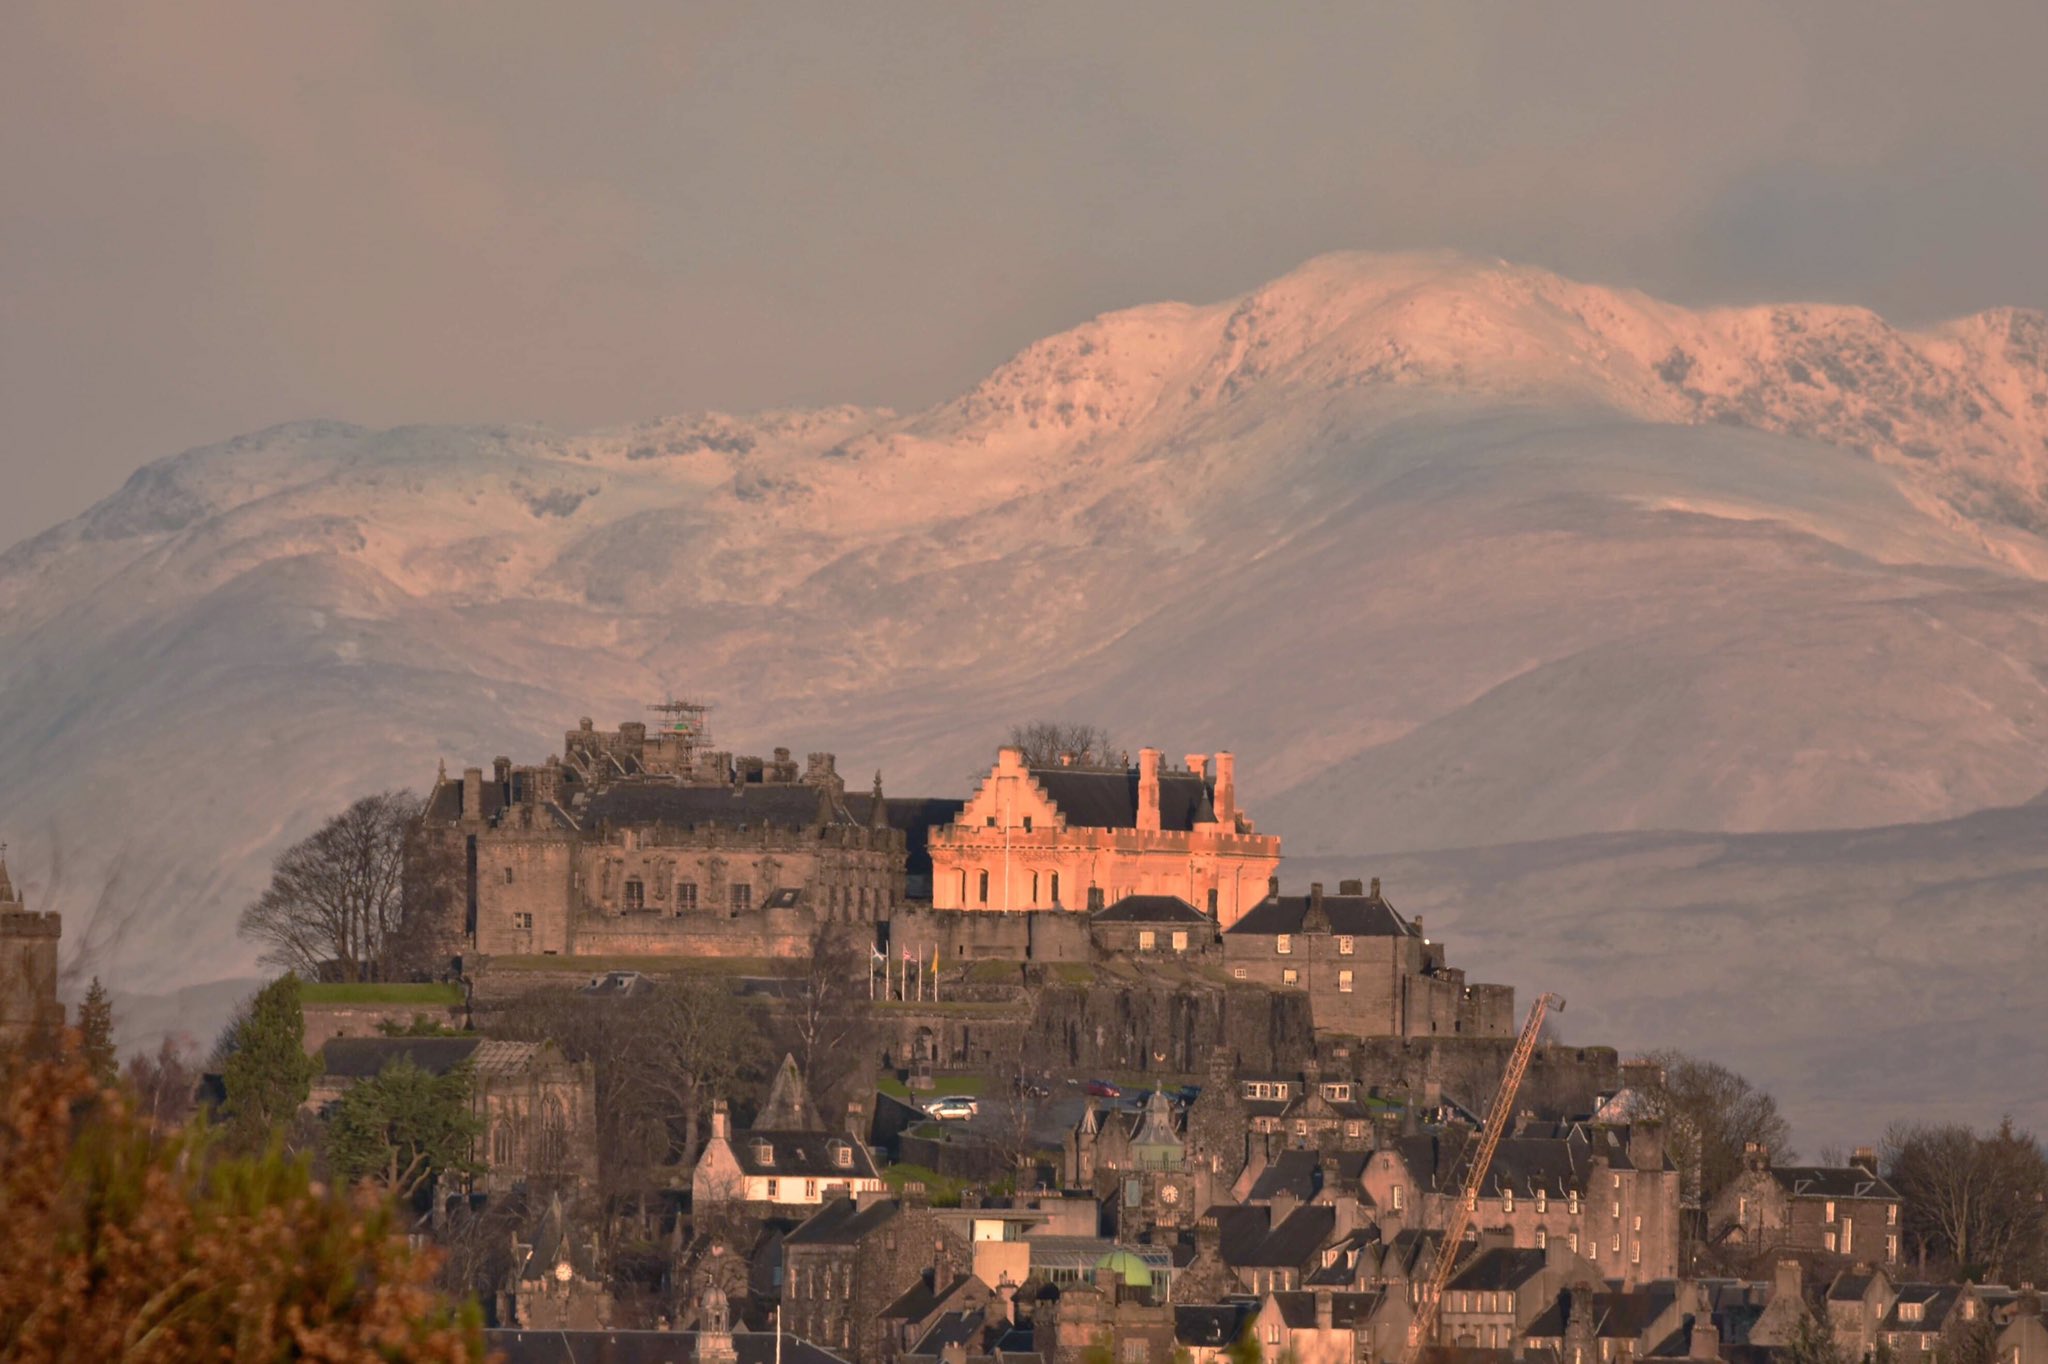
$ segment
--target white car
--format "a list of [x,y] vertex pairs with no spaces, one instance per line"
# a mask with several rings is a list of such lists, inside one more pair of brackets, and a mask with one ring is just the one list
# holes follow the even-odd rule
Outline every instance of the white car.
[[943,1120],[970,1120],[978,1114],[978,1101],[965,1096],[948,1096],[932,1100],[925,1105],[925,1112],[932,1118]]

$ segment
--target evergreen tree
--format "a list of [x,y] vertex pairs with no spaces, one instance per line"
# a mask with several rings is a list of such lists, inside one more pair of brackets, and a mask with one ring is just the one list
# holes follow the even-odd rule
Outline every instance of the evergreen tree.
[[233,1141],[244,1150],[257,1149],[289,1121],[307,1096],[319,1063],[304,1052],[300,980],[289,972],[259,992],[237,1032],[236,1045],[223,1070],[225,1094],[224,1114]]
[[109,994],[95,975],[78,1010],[78,1026],[81,1036],[81,1058],[92,1076],[102,1087],[111,1086],[119,1076],[118,1057],[113,1035],[114,1017]]
[[329,1163],[336,1176],[351,1183],[367,1179],[379,1181],[401,1198],[409,1197],[431,1177],[444,1173],[472,1173],[482,1168],[470,1157],[483,1126],[471,1107],[475,1073],[467,1062],[436,1077],[402,1056],[388,1063],[376,1077],[355,1083],[336,1103],[329,1122],[326,1147]]

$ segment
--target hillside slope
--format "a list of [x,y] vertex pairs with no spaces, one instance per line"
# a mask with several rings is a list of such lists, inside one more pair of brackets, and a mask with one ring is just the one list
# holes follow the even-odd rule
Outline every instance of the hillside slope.
[[251,955],[232,927],[272,851],[364,788],[427,782],[438,759],[538,758],[579,714],[616,721],[671,690],[704,696],[732,747],[835,747],[847,771],[882,767],[891,791],[960,791],[1012,721],[1056,713],[1100,719],[1125,743],[1238,751],[1246,806],[1295,853],[1388,852],[1659,829],[1765,832],[1952,820],[2048,786],[2047,361],[2039,315],[2002,311],[1911,334],[1855,309],[1791,306],[1700,312],[1502,264],[1417,255],[1328,257],[1235,300],[1113,313],[1029,347],[965,395],[920,414],[861,409],[685,417],[574,437],[528,428],[283,427],[158,461],[84,515],[0,555],[0,828],[36,901],[64,910],[73,958],[130,989],[163,990],[244,973]]

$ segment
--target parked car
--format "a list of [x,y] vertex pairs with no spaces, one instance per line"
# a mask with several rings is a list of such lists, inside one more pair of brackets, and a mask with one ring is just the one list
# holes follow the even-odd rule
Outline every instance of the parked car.
[[943,1120],[970,1120],[978,1114],[978,1102],[967,1096],[947,1096],[932,1100],[925,1105],[925,1112],[932,1118]]
[[1104,1080],[1092,1079],[1085,1083],[1085,1092],[1088,1096],[1104,1098],[1121,1098],[1123,1093],[1120,1087]]

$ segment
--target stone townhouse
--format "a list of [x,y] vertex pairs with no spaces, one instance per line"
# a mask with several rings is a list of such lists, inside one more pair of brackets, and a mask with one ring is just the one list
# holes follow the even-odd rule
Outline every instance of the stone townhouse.
[[1315,882],[1304,896],[1282,896],[1275,878],[1264,897],[1223,933],[1223,964],[1232,977],[1279,989],[1300,989],[1308,995],[1317,1034],[1364,1038],[1441,1036],[1508,1037],[1515,1033],[1513,991],[1508,986],[1467,984],[1463,971],[1448,967],[1443,945],[1424,937],[1420,920],[1405,919],[1382,896],[1379,882],[1343,881],[1333,897]]
[[338,1038],[329,1041],[320,1049],[321,1071],[310,1086],[307,1107],[322,1112],[354,1084],[379,1074],[401,1059],[433,1075],[445,1075],[462,1065],[471,1068],[473,1111],[483,1126],[475,1157],[486,1169],[472,1180],[474,1188],[498,1195],[524,1184],[588,1188],[596,1182],[596,1081],[592,1062],[569,1062],[553,1042],[521,1042],[467,1036]]
[[1446,1285],[1439,1315],[1438,1340],[1445,1344],[1492,1350],[1515,1350],[1523,1334],[1568,1290],[1575,1286],[1587,1293],[1600,1284],[1600,1273],[1590,1261],[1557,1243],[1542,1249],[1485,1246],[1458,1268]]
[[1366,1150],[1373,1144],[1372,1113],[1361,1086],[1346,1078],[1325,1078],[1312,1057],[1296,1076],[1264,1075],[1243,1076],[1235,1079],[1251,1138],[1251,1160],[1254,1167],[1276,1158],[1281,1152],[1291,1150]]
[[[1513,1248],[1543,1251],[1555,1245],[1594,1264],[1603,1276],[1629,1284],[1677,1276],[1679,1248],[1679,1177],[1666,1152],[1661,1127],[1645,1121],[1626,1128],[1570,1124],[1502,1138],[1482,1188],[1470,1206],[1471,1226]],[[1361,1191],[1387,1235],[1404,1228],[1440,1229],[1447,1226],[1461,1171],[1457,1163],[1470,1129],[1449,1128],[1396,1139],[1372,1154],[1361,1178]]]
[[1096,910],[1134,895],[1178,896],[1221,926],[1231,925],[1257,899],[1280,862],[1280,838],[1258,833],[1237,804],[1234,757],[1217,753],[1213,775],[1204,756],[1190,754],[1185,770],[1162,770],[1159,749],[1142,749],[1137,767],[1028,766],[1020,748],[1003,747],[994,766],[952,822],[929,831],[933,907],[944,910]]
[[1206,958],[1219,950],[1215,921],[1180,897],[1171,895],[1131,895],[1089,914],[1090,943],[1097,954],[1149,959],[1164,957],[1182,960]]
[[809,1097],[804,1079],[792,1056],[786,1055],[748,1132],[736,1136],[724,1101],[714,1101],[711,1131],[692,1173],[693,1206],[699,1210],[742,1204],[754,1216],[803,1215],[837,1199],[879,1193],[886,1187],[872,1153],[859,1137],[866,1116],[857,1104],[849,1111],[847,1132],[828,1130]]
[[1719,1360],[1719,1335],[1714,1326],[1708,1297],[1697,1282],[1663,1279],[1620,1291],[1587,1280],[1568,1285],[1536,1320],[1525,1327],[1518,1341],[1518,1349],[1533,1353],[1546,1350],[1563,1362],[1622,1364],[1647,1358]]
[[1759,1253],[1778,1250],[1836,1255],[1887,1263],[1898,1262],[1902,1200],[1896,1190],[1878,1175],[1875,1154],[1870,1148],[1859,1148],[1847,1167],[1772,1166],[1767,1149],[1750,1143],[1745,1149],[1743,1170],[1714,1201],[1707,1214],[1707,1240],[1725,1245],[1748,1247]]
[[928,1273],[948,1283],[969,1258],[967,1245],[932,1209],[912,1200],[872,1196],[859,1200],[844,1196],[824,1206],[786,1236],[781,1245],[784,1328],[860,1361],[883,1360],[893,1345],[885,1311]]
[[1047,1364],[1081,1364],[1106,1352],[1119,1364],[1172,1364],[1177,1343],[1175,1311],[1168,1293],[1156,1290],[1153,1272],[1144,1260],[1130,1250],[1118,1250],[1102,1258],[1090,1277],[1052,1294],[1039,1294],[1031,1313],[1034,1352]]
[[443,771],[407,844],[407,909],[438,925],[437,939],[451,952],[531,955],[802,955],[819,922],[881,920],[904,900],[926,825],[958,808],[946,802],[887,799],[877,774],[871,793],[848,792],[831,753],[812,753],[801,767],[781,748],[769,760],[712,752],[676,733],[650,733],[642,722],[598,732],[587,719],[565,735],[563,754],[540,766],[515,766],[506,757],[452,779]]
[[1363,1364],[1367,1361],[1400,1357],[1406,1348],[1411,1312],[1404,1296],[1383,1289],[1351,1292],[1318,1289],[1288,1292],[1269,1292],[1262,1296],[1251,1326],[1266,1359],[1287,1359],[1299,1364]]

